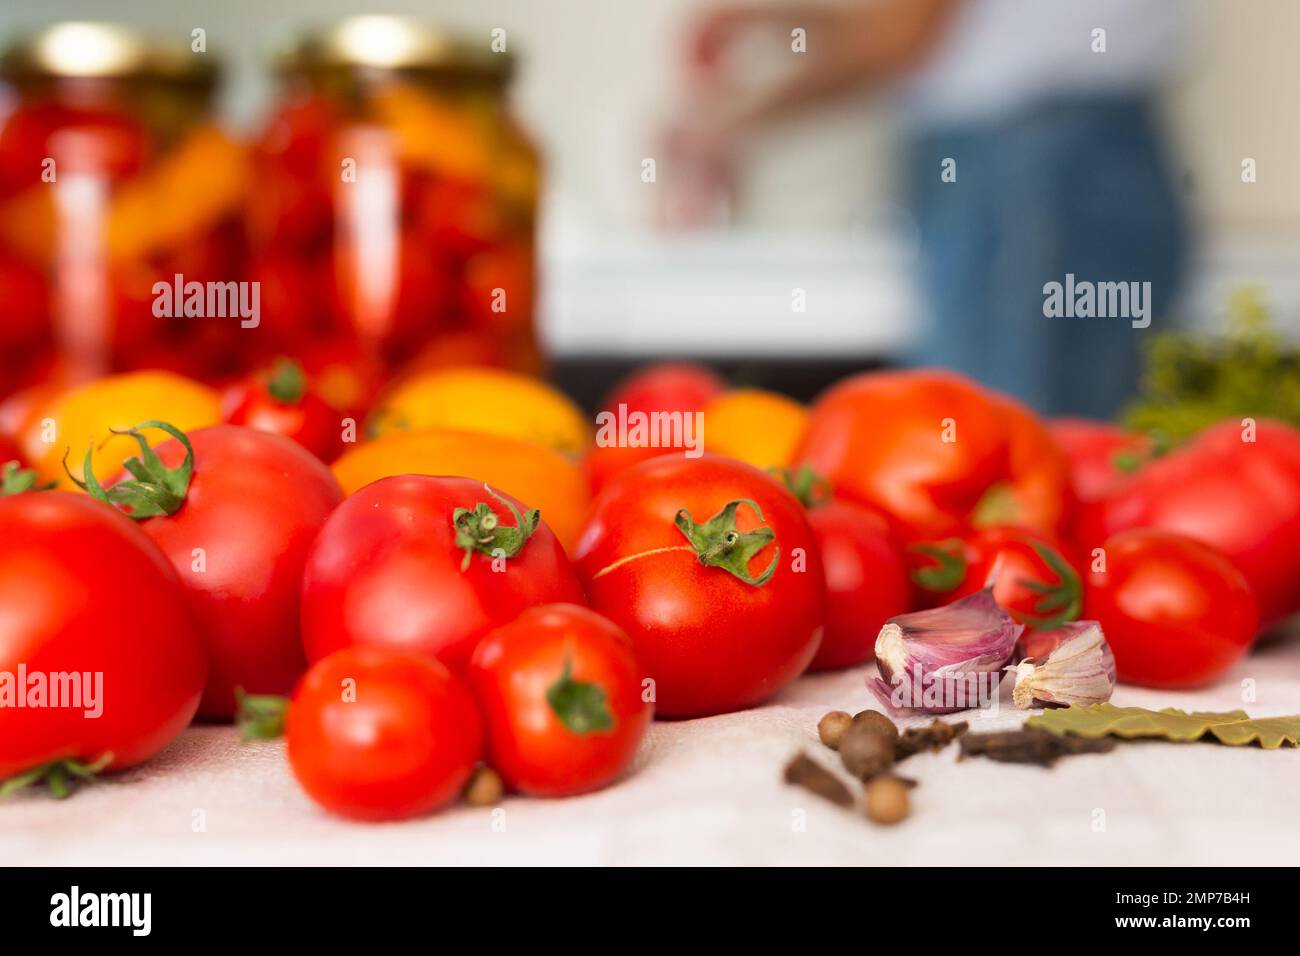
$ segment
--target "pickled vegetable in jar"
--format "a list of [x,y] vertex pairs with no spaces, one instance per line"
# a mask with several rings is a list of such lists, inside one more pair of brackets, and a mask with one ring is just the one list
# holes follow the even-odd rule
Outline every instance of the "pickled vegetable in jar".
[[534,331],[534,236],[538,183],[538,156],[508,110],[505,97],[514,62],[508,52],[493,52],[489,36],[476,43],[454,39],[416,22],[397,17],[358,16],[301,38],[277,59],[283,90],[257,139],[247,221],[253,273],[264,281],[264,322],[289,353],[302,352],[305,343],[325,342],[392,369],[451,364],[485,364],[532,371],[540,364]]
[[239,369],[246,346],[239,323],[226,318],[192,317],[158,308],[158,282],[230,283],[242,278],[242,212],[249,168],[245,150],[212,122],[210,109],[219,67],[212,54],[150,40],[126,28],[94,23],[61,23],[12,43],[0,58],[0,79],[6,87],[8,107],[0,123],[0,301],[5,302],[6,320],[0,324],[0,396],[37,381],[74,382],[125,369],[155,366],[211,380]]

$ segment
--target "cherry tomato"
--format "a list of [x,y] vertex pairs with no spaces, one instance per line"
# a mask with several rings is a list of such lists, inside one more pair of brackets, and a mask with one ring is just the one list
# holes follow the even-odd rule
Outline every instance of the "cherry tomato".
[[487,634],[475,649],[468,675],[487,725],[488,762],[511,788],[535,796],[566,796],[602,788],[623,773],[631,762],[651,720],[654,706],[643,698],[642,675],[627,635],[609,620],[582,606],[555,604],[527,610],[514,621]]
[[912,579],[927,597],[927,606],[944,605],[983,589],[994,577],[994,600],[1019,622],[1038,629],[1054,629],[1078,618],[1082,604],[1082,587],[1079,575],[1055,542],[1043,536],[1018,528],[998,526],[970,532],[963,537],[915,545],[908,549],[914,557]]
[[222,398],[223,415],[227,423],[244,426],[290,438],[328,464],[343,450],[341,417],[325,401],[312,391],[300,365],[291,359],[278,360],[270,371],[252,376],[226,390]]
[[[709,402],[723,393],[727,383],[709,367],[687,362],[662,362],[643,367],[618,383],[602,404],[602,409],[617,415],[620,405],[625,405],[628,413],[638,412],[647,414],[658,412],[688,414],[702,413]],[[590,449],[583,463],[592,491],[598,491],[613,477],[635,466],[665,453],[664,447],[631,446],[612,444],[598,444]]]
[[568,550],[576,543],[590,506],[590,498],[579,468],[563,454],[533,442],[498,434],[439,428],[429,428],[389,435],[351,447],[333,464],[333,472],[348,495],[382,478],[410,474],[435,475],[456,475],[485,483],[542,511],[548,526]]
[[334,814],[361,820],[397,820],[435,810],[456,798],[483,752],[483,725],[467,684],[437,661],[417,653],[379,647],[351,647],[331,655],[313,665],[293,695],[286,720],[287,755],[294,775],[309,797]]
[[1066,457],[1069,467],[1071,484],[1075,500],[1081,503],[1093,502],[1122,487],[1152,454],[1151,442],[1146,436],[1135,434],[1110,423],[1068,417],[1051,420],[1047,425],[1049,433]]
[[592,441],[587,415],[557,388],[534,377],[502,369],[467,367],[457,367],[406,375],[381,397],[366,423],[366,434],[374,439],[393,432],[447,429],[501,435],[542,445],[568,456],[578,458]]
[[710,452],[738,459],[763,469],[787,467],[806,429],[808,413],[803,405],[779,393],[753,388],[729,390],[710,402],[703,411],[705,424],[704,436]]
[[831,481],[837,494],[879,508],[890,520],[900,541],[925,541],[955,535],[971,525],[1014,524],[1045,533],[1056,533],[1068,506],[1068,477],[1063,457],[1034,415],[1008,399],[953,373],[925,369],[866,373],[841,381],[825,393],[813,407],[807,432],[795,459],[796,466],[808,466]]
[[1231,420],[1204,430],[1189,444],[1149,463],[1129,482],[1104,499],[1084,516],[1079,537],[1091,546],[1117,531],[1138,527],[1155,527],[1188,535],[1220,549],[1247,578],[1259,599],[1263,623],[1271,624],[1300,608],[1300,437],[1300,430],[1280,422],[1262,420],[1245,424]]
[[1098,620],[1114,653],[1120,681],[1160,688],[1187,688],[1207,684],[1225,673],[1252,643],[1259,626],[1258,602],[1245,578],[1221,552],[1184,535],[1142,528],[1114,535],[1104,546],[1104,570],[1090,569],[1085,596],[1084,618]]
[[806,508],[819,549],[826,580],[826,620],[824,638],[809,668],[814,671],[847,667],[872,658],[877,635],[886,620],[910,609],[912,594],[906,562],[890,533],[888,521],[876,510],[830,496],[829,486],[806,469],[798,473],[784,470],[778,472]]
[[656,681],[656,710],[667,716],[701,716],[746,708],[771,696],[804,672],[819,647],[825,616],[825,581],[815,536],[799,502],[773,478],[746,464],[708,454],[693,460],[672,454],[641,464],[615,479],[598,497],[576,553],[576,563],[593,607],[628,632],[647,676]]
[[352,644],[380,644],[421,651],[462,670],[479,639],[488,631],[515,618],[528,607],[551,602],[584,603],[583,593],[560,543],[543,520],[513,498],[469,478],[404,475],[375,481],[350,496],[327,521],[309,555],[303,579],[303,637],[308,659],[314,661]]
[[0,497],[0,671],[16,680],[21,667],[27,676],[26,686],[9,689],[27,694],[34,675],[78,675],[80,698],[65,701],[70,706],[0,706],[0,780],[42,768],[55,792],[79,769],[106,761],[101,769],[120,770],[142,762],[167,746],[193,718],[204,683],[206,660],[179,579],[165,556],[141,529],[109,507],[80,494],[46,491]]
[[0,433],[0,467],[10,462],[17,462],[21,467],[22,461],[22,457],[16,444],[4,435]]
[[[137,481],[121,481],[102,493],[133,515],[179,571],[209,656],[209,674],[198,714],[207,719],[228,720],[234,716],[236,687],[257,694],[287,694],[306,667],[299,631],[299,590],[308,548],[342,494],[328,469],[302,447],[281,436],[233,426],[215,426],[186,434],[165,426],[175,437],[156,448],[156,463],[144,454],[143,465],[156,485],[170,486],[166,493],[157,495]],[[187,482],[182,477],[188,461],[193,471]]]
[[[216,424],[220,421],[220,396],[206,385],[171,373],[149,370],[112,375],[42,395],[30,409],[24,429],[17,437],[27,460],[45,479],[59,482],[60,487],[71,490],[82,473],[83,457],[90,447],[93,466],[99,476],[113,476],[137,448],[129,438],[114,433],[167,414],[169,422],[186,431]],[[64,469],[65,456],[71,475]]]
[[619,404],[625,404],[629,411],[659,412],[699,412],[713,399],[719,396],[726,388],[726,383],[716,372],[705,366],[687,362],[662,362],[645,366],[620,381],[602,404],[604,409],[617,410]]

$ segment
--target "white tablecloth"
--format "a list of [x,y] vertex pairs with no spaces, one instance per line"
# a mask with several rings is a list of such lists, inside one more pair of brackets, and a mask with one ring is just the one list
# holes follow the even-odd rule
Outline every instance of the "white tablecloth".
[[[900,771],[918,780],[910,819],[889,829],[781,782],[782,767],[801,748],[837,770],[839,758],[819,744],[814,725],[826,710],[876,706],[863,685],[866,668],[804,679],[763,708],[703,720],[655,723],[629,777],[603,792],[562,800],[505,799],[498,810],[457,807],[419,820],[371,826],[333,819],[310,802],[295,785],[279,742],[240,743],[233,728],[195,727],[151,763],[57,802],[38,792],[19,795],[0,806],[0,864],[921,864],[961,865],[1294,864],[1300,859],[1300,751],[1165,743],[1124,743],[1108,754],[1065,757],[1052,769],[998,764],[979,758],[957,761],[957,747],[908,759]],[[1119,687],[1116,704],[1208,710],[1247,709],[1253,716],[1300,713],[1300,641],[1261,647],[1214,688],[1193,692],[1161,692]],[[973,720],[975,730],[1011,727],[1025,716],[1004,706],[997,715]],[[1253,701],[1243,702],[1243,681],[1253,681]]]

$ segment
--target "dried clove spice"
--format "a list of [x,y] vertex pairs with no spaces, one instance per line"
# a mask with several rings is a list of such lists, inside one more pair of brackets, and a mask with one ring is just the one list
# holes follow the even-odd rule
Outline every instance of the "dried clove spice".
[[854,799],[847,786],[834,774],[801,752],[793,758],[787,765],[784,772],[784,778],[787,783],[799,786],[835,804],[846,807],[853,806]]
[[895,760],[900,761],[921,752],[928,751],[937,752],[965,734],[969,726],[966,721],[950,723],[935,718],[929,725],[918,728],[909,728],[902,733],[895,744]]
[[1049,768],[1062,756],[1079,754],[1108,752],[1114,748],[1114,741],[1107,739],[1090,739],[1073,735],[1059,736],[1033,727],[1019,730],[966,735],[961,738],[961,758],[972,756],[984,756],[999,762],[1032,764]]

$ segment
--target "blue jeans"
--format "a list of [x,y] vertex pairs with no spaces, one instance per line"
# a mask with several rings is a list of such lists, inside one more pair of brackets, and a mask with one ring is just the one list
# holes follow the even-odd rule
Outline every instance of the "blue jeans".
[[[1187,227],[1177,187],[1148,104],[1135,99],[1055,102],[998,125],[922,132],[911,142],[909,197],[922,242],[921,273],[930,320],[917,361],[950,367],[1012,394],[1046,414],[1071,413],[1110,418],[1135,394],[1142,343],[1175,320],[1170,310],[1183,269],[1187,246]],[[1065,281],[1068,272],[1079,282],[1151,282],[1150,328],[1136,330],[1127,318],[1046,317],[1044,284]],[[956,159],[956,182],[941,182],[942,162]]]

